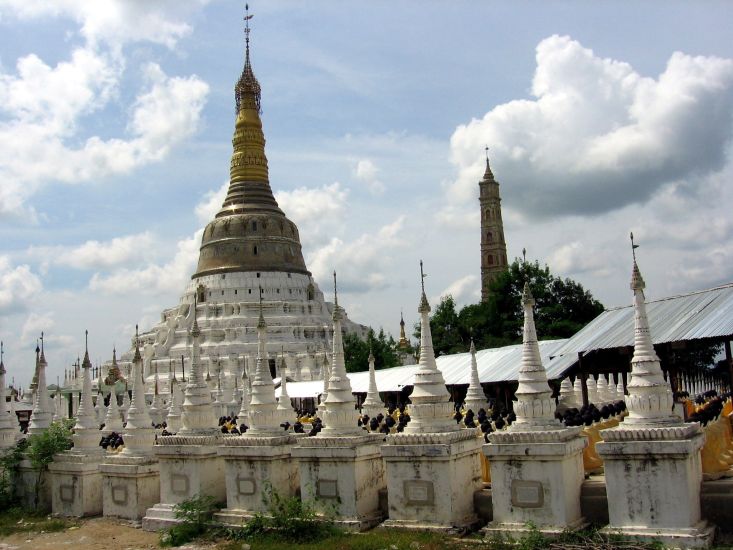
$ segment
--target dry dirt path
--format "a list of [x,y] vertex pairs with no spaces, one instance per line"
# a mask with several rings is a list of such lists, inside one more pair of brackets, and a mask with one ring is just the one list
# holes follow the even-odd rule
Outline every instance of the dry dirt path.
[[[0,537],[0,550],[65,550],[149,550],[158,548],[159,535],[141,530],[123,522],[105,518],[95,518],[80,521],[78,527],[72,527],[63,531],[48,533],[18,533],[5,537]],[[213,546],[197,546],[185,547],[191,549],[213,548]]]

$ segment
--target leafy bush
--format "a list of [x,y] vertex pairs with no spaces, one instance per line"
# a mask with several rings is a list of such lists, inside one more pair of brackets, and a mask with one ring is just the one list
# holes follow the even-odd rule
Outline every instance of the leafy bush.
[[43,469],[47,469],[48,465],[53,461],[54,455],[70,449],[73,447],[72,431],[74,419],[65,419],[58,422],[54,422],[44,431],[38,434],[31,435],[28,439],[28,445],[26,454],[31,463],[34,468]]
[[162,532],[160,542],[161,546],[178,546],[185,544],[207,532],[214,512],[218,507],[215,499],[211,496],[199,494],[174,506],[174,516],[182,522]]
[[268,514],[256,514],[240,531],[229,533],[233,538],[248,540],[266,537],[286,542],[313,542],[325,539],[337,532],[331,521],[323,517],[319,517],[313,503],[303,501],[297,497],[284,497],[270,487],[266,487],[263,498],[268,510]]
[[5,510],[16,504],[15,485],[15,477],[17,473],[19,465],[27,446],[27,440],[22,439],[13,446],[8,449],[0,456],[0,509]]
[[44,472],[48,470],[48,465],[53,461],[54,455],[70,449],[73,445],[72,432],[72,428],[74,424],[74,419],[65,419],[58,422],[54,422],[44,431],[38,434],[31,435],[28,439],[25,453],[31,464],[38,473],[34,489],[35,499],[34,508],[37,508]]

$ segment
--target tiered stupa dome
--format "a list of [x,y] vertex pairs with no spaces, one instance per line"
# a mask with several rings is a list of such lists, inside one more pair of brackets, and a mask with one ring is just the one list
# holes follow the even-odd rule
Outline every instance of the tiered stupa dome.
[[[288,378],[310,380],[320,376],[310,367],[323,363],[325,355],[330,354],[332,304],[327,302],[307,268],[303,256],[298,229],[279,207],[270,187],[264,135],[260,116],[261,88],[254,74],[250,59],[248,28],[244,68],[235,86],[236,116],[228,193],[220,210],[204,230],[197,269],[183,293],[177,307],[163,311],[161,322],[140,336],[148,394],[152,392],[153,371],[161,372],[165,387],[170,363],[174,364],[175,374],[180,380],[190,367],[191,340],[189,333],[197,310],[203,371],[221,375],[222,399],[226,403],[233,397],[235,378],[245,373],[253,376],[256,364],[260,290],[262,294],[262,308],[268,327],[268,362],[274,376],[285,374]],[[344,318],[344,329],[364,337],[367,329]],[[123,356],[119,363],[128,376],[132,351]],[[283,374],[282,361],[275,367],[276,352],[282,352],[285,366]]]
[[260,115],[261,88],[252,70],[248,43],[247,45],[244,70],[235,88],[237,110],[230,171],[230,185],[222,207],[215,217],[206,227],[203,235],[197,271],[193,276],[194,280],[206,275],[246,271],[258,271],[294,273],[310,276],[303,258],[297,227],[283,213],[273,195],[269,182],[268,164],[265,152],[265,142]]

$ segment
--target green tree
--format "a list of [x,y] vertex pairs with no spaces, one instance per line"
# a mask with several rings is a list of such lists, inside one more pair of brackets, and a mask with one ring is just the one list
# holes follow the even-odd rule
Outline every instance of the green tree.
[[[603,311],[603,305],[577,282],[552,275],[548,266],[540,266],[538,262],[524,262],[516,260],[491,283],[491,296],[488,301],[467,305],[457,312],[454,299],[450,296],[443,297],[430,318],[434,349],[437,355],[468,351],[472,336],[478,348],[497,347],[521,342],[523,322],[521,295],[526,280],[536,301],[535,320],[538,336],[542,339],[567,338],[574,334]],[[419,339],[420,332],[419,325],[416,325],[415,336]]]
[[34,509],[38,506],[40,491],[44,481],[44,473],[48,471],[48,465],[52,462],[55,455],[69,449],[73,446],[72,431],[74,423],[74,419],[64,419],[57,422],[53,422],[46,430],[38,434],[33,434],[28,438],[26,454],[32,465],[37,471],[37,477],[34,489],[35,504]]
[[343,339],[346,368],[347,372],[357,372],[366,370],[368,367],[368,360],[370,347],[375,358],[375,369],[391,368],[400,364],[399,358],[396,349],[396,343],[391,335],[387,335],[381,327],[377,334],[371,327],[367,334],[366,340],[361,340],[355,333],[349,333],[345,334]]

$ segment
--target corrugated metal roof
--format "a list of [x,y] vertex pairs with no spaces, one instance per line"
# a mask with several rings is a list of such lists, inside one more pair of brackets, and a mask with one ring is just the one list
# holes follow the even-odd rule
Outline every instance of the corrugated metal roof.
[[[498,348],[491,348],[477,351],[476,356],[480,382],[488,383],[518,380],[518,371],[521,363],[522,343]],[[443,375],[447,385],[469,384],[471,357],[470,352],[436,357],[437,364]],[[548,372],[548,377],[552,378],[549,357],[567,341],[563,340],[548,340],[539,342],[540,352],[543,362]]]
[[[287,392],[290,398],[314,398],[321,394],[323,390],[323,381],[319,380],[314,381],[292,382],[287,382]],[[276,398],[279,398],[281,393],[281,388],[279,385],[275,390],[275,394]]]
[[[653,344],[729,336],[733,335],[733,283],[716,288],[646,302],[647,313]],[[552,355],[557,357],[562,356],[572,356],[574,363],[579,352],[633,346],[634,336],[634,307],[630,305],[606,310],[572,337]]]
[[[477,351],[477,363],[480,382],[487,383],[517,380],[521,362],[522,344],[482,350]],[[469,384],[471,353],[462,353],[437,357],[436,364],[443,374],[446,384],[451,385]],[[412,385],[418,365],[408,365],[388,369],[376,370],[375,375],[378,391],[383,392],[393,392],[400,391],[406,386]],[[564,340],[539,341],[541,357],[548,373],[548,378],[557,378],[568,366],[565,356],[550,361],[550,356],[568,341]],[[323,390],[323,381],[306,381],[304,382],[288,382],[288,395],[293,398],[317,397]],[[367,393],[369,378],[368,371],[348,373],[353,393]],[[276,388],[276,396],[280,397],[280,389]]]

